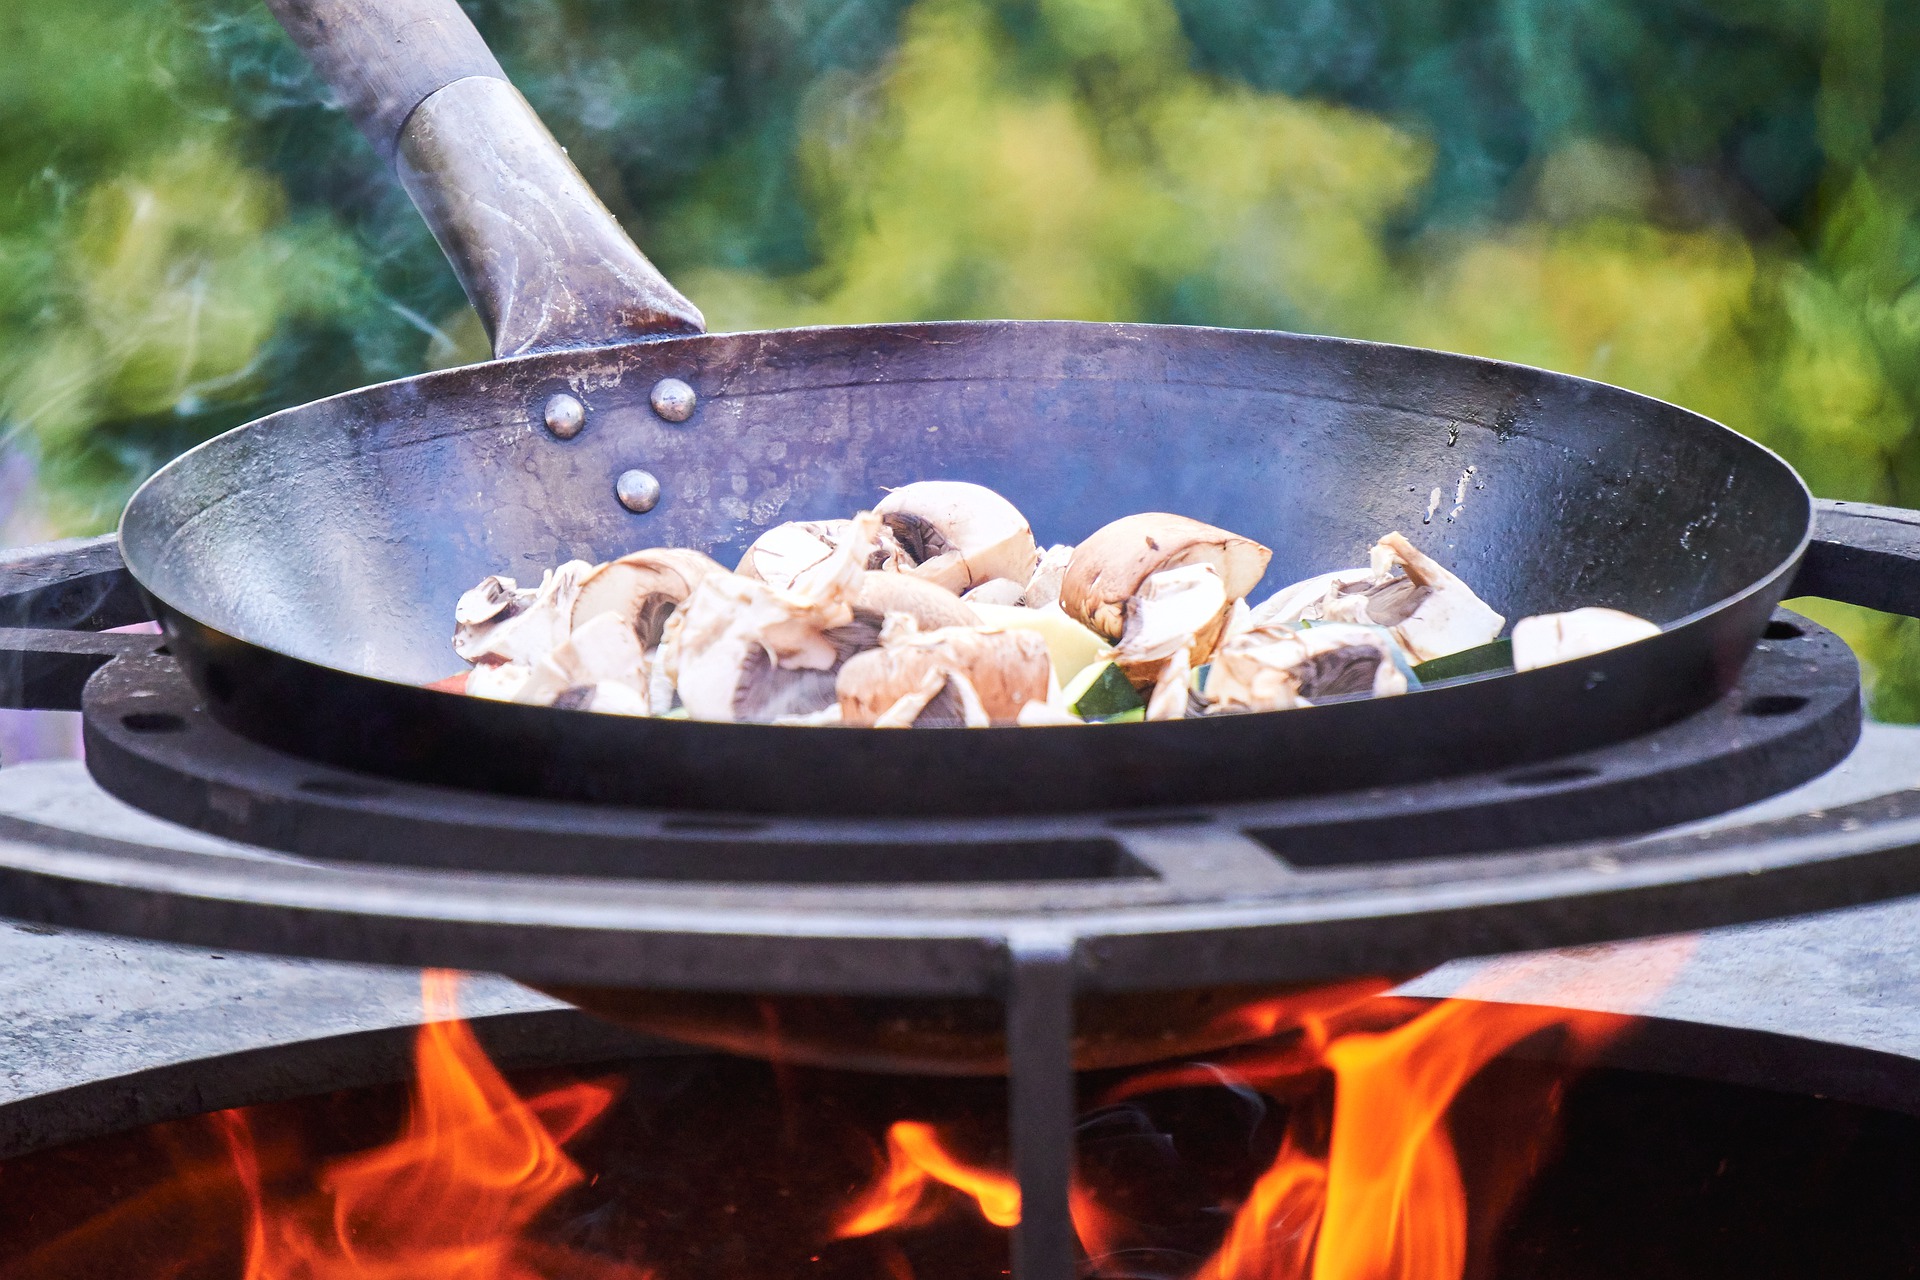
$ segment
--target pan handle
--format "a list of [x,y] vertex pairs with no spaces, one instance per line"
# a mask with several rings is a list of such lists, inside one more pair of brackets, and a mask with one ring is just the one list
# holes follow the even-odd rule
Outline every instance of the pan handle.
[[374,148],[390,163],[445,252],[501,357],[704,331],[704,318],[639,251],[506,76],[456,0],[266,0],[269,8],[315,64]]
[[1816,499],[1813,537],[1788,596],[1815,596],[1910,617],[1920,617],[1920,511],[1870,504]]

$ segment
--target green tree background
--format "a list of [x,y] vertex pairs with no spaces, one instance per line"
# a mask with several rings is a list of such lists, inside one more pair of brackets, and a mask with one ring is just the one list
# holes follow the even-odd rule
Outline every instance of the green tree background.
[[[470,0],[468,10],[592,182],[717,329],[916,318],[1043,316],[1282,327],[1410,342],[1525,361],[1619,383],[1698,408],[1784,452],[1823,496],[1920,503],[1920,7],[1877,0]],[[262,8],[235,0],[72,0],[8,7],[0,26],[0,438],[34,461],[45,520],[70,533],[107,527],[134,484],[181,448],[280,405],[485,355],[476,320],[414,213]],[[1878,715],[1920,720],[1920,628],[1860,611],[1823,608],[1870,660]]]

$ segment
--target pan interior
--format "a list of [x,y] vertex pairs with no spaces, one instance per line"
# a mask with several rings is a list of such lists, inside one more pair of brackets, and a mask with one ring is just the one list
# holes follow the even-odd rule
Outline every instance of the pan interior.
[[[835,329],[701,337],[479,365],[371,388],[284,412],[221,437],[169,465],[134,497],[123,524],[124,552],[138,579],[166,603],[230,637],[347,672],[418,683],[461,669],[449,646],[453,600],[487,573],[505,572],[529,583],[566,558],[601,560],[650,544],[701,547],[729,565],[761,529],[785,520],[846,516],[896,485],[927,477],[973,480],[1001,491],[1027,514],[1041,542],[1076,542],[1112,518],[1146,509],[1183,513],[1264,541],[1275,556],[1255,597],[1317,572],[1363,564],[1372,541],[1395,528],[1451,567],[1508,618],[1583,605],[1612,605],[1668,625],[1746,590],[1792,557],[1805,535],[1810,501],[1796,475],[1774,455],[1695,414],[1617,389],[1540,371],[1412,349],[1272,333],[1063,323],[981,323]],[[690,382],[701,398],[691,421],[670,425],[649,409],[651,385],[669,375]],[[664,495],[650,514],[634,515],[615,501],[615,477],[636,466],[657,475]],[[564,390],[587,405],[586,429],[564,442],[542,427],[546,399]]]

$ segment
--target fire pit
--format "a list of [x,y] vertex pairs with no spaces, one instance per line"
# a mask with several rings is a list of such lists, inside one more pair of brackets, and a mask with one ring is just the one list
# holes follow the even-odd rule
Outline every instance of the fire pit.
[[[1024,1275],[1065,1275],[1077,1243],[1069,1188],[1074,1156],[1074,1057],[1124,1079],[1123,1063],[1205,1048],[1210,1059],[1306,1018],[1328,1018],[1381,984],[1310,988],[1351,975],[1412,973],[1449,958],[1693,927],[1869,900],[1920,888],[1907,794],[1874,795],[1807,812],[1625,839],[1789,787],[1842,757],[1859,731],[1857,672],[1843,645],[1807,621],[1782,612],[1735,690],[1714,706],[1648,738],[1481,778],[1265,804],[986,820],[824,820],[662,813],[455,792],[318,765],[250,742],[209,718],[156,637],[45,629],[8,636],[23,672],[11,700],[44,705],[80,693],[92,772],[109,791],[183,825],[245,843],[130,839],[9,817],[0,846],[0,882],[10,914],[92,928],[281,953],[505,970],[626,1019],[712,1044],[871,1065],[1011,1070],[1010,1120],[1022,1206],[1016,1256]],[[103,549],[83,547],[13,564],[15,620],[119,625],[135,614]],[[1488,1060],[1566,1021],[1554,1013],[1481,1042]],[[1157,1013],[1205,1039],[1141,1048],[1138,1033]],[[1424,842],[1381,839],[1412,820],[1434,835]],[[927,1008],[946,1009],[934,1024],[965,1033],[928,1041]],[[998,1084],[952,1085],[966,1097],[998,1096]],[[1589,1037],[1592,1052],[1618,1034],[1611,1024]],[[791,866],[824,868],[796,883]]]
[[[282,1064],[329,1061],[364,1082],[290,1097],[270,1076],[216,1055],[199,1065],[212,1097],[234,1108],[122,1131],[124,1118],[100,1116],[61,1145],[15,1144],[0,1171],[15,1189],[0,1216],[0,1275],[354,1280],[384,1274],[601,1277],[874,1276],[964,1280],[1002,1272],[1019,1194],[1006,1168],[1004,1095],[987,1080],[870,1075],[598,1043],[547,1020],[544,1066],[501,1027],[544,1010],[424,1026],[389,1084],[322,1038],[272,1048]],[[1319,1275],[1459,1274],[1483,1277],[1797,1277],[1838,1262],[1859,1277],[1903,1275],[1914,1244],[1909,1196],[1920,1064],[1901,1056],[1774,1034],[1570,1011],[1397,997],[1376,1001],[1359,1026],[1329,1027],[1330,1066],[1311,1063],[1297,1031],[1199,1061],[1081,1077],[1072,1215],[1088,1278],[1301,1276],[1318,1237],[1387,1238],[1341,1216],[1397,1215],[1403,1242],[1378,1258],[1323,1255]],[[1400,1091],[1450,1085],[1435,1128],[1401,1125],[1403,1107],[1372,1116],[1365,1080],[1384,1071]],[[1371,1144],[1405,1162],[1397,1191],[1369,1205],[1337,1204],[1319,1181],[1374,1173]],[[1447,1021],[1453,1033],[1427,1045],[1476,1046],[1472,1062],[1402,1054],[1407,1028]],[[427,1009],[498,1005],[500,994],[429,974]],[[1789,1090],[1740,1083],[1742,1063],[1792,1064]],[[1659,961],[1657,947],[1585,961],[1618,977]],[[287,976],[262,972],[256,999],[287,989]],[[54,1093],[0,1113],[58,1109]],[[99,958],[95,944],[72,940],[73,959]]]
[[[1617,1037],[1606,1019],[1374,1001],[1398,978],[1455,957],[1709,926],[1920,891],[1920,824],[1905,793],[1703,830],[1680,826],[1782,792],[1841,760],[1860,731],[1858,669],[1838,639],[1776,605],[1789,591],[1920,612],[1920,514],[1815,502],[1783,461],[1707,419],[1612,387],[1438,353],[1280,334],[1071,324],[910,325],[715,336],[619,230],[449,0],[270,0],[432,224],[483,319],[499,358],[280,412],[177,458],[129,503],[120,538],[14,558],[0,587],[8,701],[83,711],[90,771],[112,796],[221,842],[128,839],[26,817],[0,822],[0,894],[16,917],[270,953],[504,971],[629,1026],[802,1065],[1008,1077],[1006,1174],[937,1130],[888,1128],[846,1240],[916,1217],[932,1183],[963,1189],[989,1221],[1017,1222],[1012,1267],[1022,1280],[1064,1280],[1080,1249],[1108,1252],[1074,1184],[1076,1090],[1185,1088],[1189,1076],[1088,1076],[1224,1054],[1290,1108],[1265,1171],[1214,1244],[1219,1269],[1295,1267],[1309,1247],[1369,1276],[1415,1247],[1452,1275],[1476,1246],[1459,1211],[1462,1165],[1434,1122],[1487,1063],[1545,1035],[1578,1058]],[[1640,640],[1533,670],[1441,678],[1410,696],[1129,726],[883,732],[603,716],[434,690],[451,596],[486,574],[653,543],[727,553],[776,520],[845,511],[879,487],[957,467],[1074,538],[1113,515],[1165,506],[1245,529],[1295,573],[1339,569],[1392,523],[1429,523],[1494,606],[1515,617],[1597,602],[1651,620]],[[427,1037],[510,1117],[536,1185],[575,1186],[553,1134],[577,1131],[612,1095],[577,1081],[548,1103],[517,1100],[449,1032]],[[277,1222],[262,1148],[229,1120],[223,1138],[258,1222]],[[1384,1141],[1330,1138],[1363,1097]],[[1404,1218],[1401,1179],[1436,1193],[1437,1217]],[[98,632],[154,615],[166,639]],[[275,1226],[259,1248],[308,1248]]]

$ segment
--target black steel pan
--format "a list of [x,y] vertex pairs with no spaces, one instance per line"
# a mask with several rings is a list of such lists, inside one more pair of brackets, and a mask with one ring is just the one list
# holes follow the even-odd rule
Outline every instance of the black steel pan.
[[[501,359],[354,392],[270,416],[205,444],[164,468],[133,497],[121,525],[122,552],[218,718],[252,737],[310,758],[413,779],[526,794],[642,805],[790,813],[1013,813],[1222,801],[1347,788],[1504,766],[1625,739],[1694,711],[1727,689],[1792,578],[1809,539],[1811,496],[1782,459],[1724,427],[1674,406],[1578,378],[1429,351],[1277,333],[1074,323],[916,324],[707,336],[696,312],[639,255],[510,86],[452,0],[270,0],[407,184],[462,277]],[[1613,605],[1663,624],[1660,636],[1577,663],[1308,710],[1107,728],[866,731],[658,721],[489,702],[419,687],[462,667],[449,646],[453,600],[489,572],[530,579],[568,557],[600,561],[648,544],[698,546],[728,563],[769,524],[849,514],[891,486],[929,477],[989,484],[1021,506],[1043,542],[1079,540],[1110,519],[1143,509],[1182,512],[1261,540],[1275,551],[1262,594],[1309,575],[1363,563],[1374,539],[1396,528],[1459,573],[1508,618],[1584,605]],[[658,479],[659,503],[638,515],[616,500],[617,477],[637,468]],[[691,385],[698,407],[681,423],[656,413],[649,394],[666,377]],[[564,439],[546,426],[548,401],[563,392],[585,406],[584,428]]]

